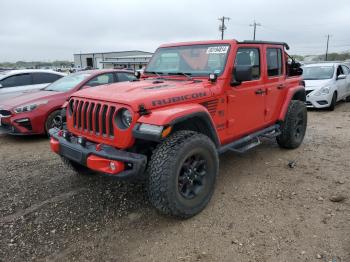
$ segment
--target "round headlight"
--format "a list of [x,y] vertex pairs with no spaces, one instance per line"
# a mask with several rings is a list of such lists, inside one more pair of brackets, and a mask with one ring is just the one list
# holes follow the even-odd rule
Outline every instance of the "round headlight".
[[130,127],[132,123],[132,116],[131,112],[127,109],[125,108],[123,108],[118,111],[116,120],[117,124],[120,129],[126,129]]

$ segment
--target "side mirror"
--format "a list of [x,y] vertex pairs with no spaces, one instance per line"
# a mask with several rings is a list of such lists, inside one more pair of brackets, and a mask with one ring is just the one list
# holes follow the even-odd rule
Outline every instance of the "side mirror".
[[141,75],[142,74],[138,71],[134,71],[136,72],[134,74],[137,79],[140,79]]
[[213,83],[216,82],[217,78],[217,74],[213,73],[210,73],[209,76],[209,81]]
[[91,86],[85,85],[81,88],[81,90],[91,88]]
[[346,79],[346,75],[343,74],[339,74],[341,75],[337,76],[337,80]]
[[252,66],[250,65],[236,65],[234,69],[232,78],[231,82],[231,86],[237,86],[241,84],[242,82],[247,81],[251,81],[253,77],[252,76]]
[[299,76],[303,74],[303,69],[301,68],[301,64],[298,62],[293,62],[290,64],[288,64],[288,76],[292,77],[293,76]]

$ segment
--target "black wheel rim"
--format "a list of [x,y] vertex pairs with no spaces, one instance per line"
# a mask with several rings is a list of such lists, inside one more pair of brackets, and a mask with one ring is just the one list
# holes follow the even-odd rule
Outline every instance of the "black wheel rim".
[[62,126],[62,117],[60,116],[55,116],[52,120],[50,125],[49,128],[61,128]]
[[193,154],[185,159],[181,168],[180,173],[178,177],[178,188],[180,195],[186,199],[192,199],[198,196],[204,189],[208,170],[207,169],[207,162],[203,156],[199,154]]
[[305,121],[303,112],[300,112],[297,116],[295,130],[295,134],[294,132],[295,137],[297,140],[302,138],[303,136],[305,123],[304,123]]

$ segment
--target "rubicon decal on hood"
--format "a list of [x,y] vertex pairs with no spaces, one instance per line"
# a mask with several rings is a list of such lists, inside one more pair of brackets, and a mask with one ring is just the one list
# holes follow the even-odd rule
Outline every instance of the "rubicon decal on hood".
[[159,106],[174,103],[181,101],[185,101],[187,100],[199,98],[207,96],[206,92],[198,92],[200,93],[195,93],[179,96],[157,100],[153,100],[152,102],[152,106]]

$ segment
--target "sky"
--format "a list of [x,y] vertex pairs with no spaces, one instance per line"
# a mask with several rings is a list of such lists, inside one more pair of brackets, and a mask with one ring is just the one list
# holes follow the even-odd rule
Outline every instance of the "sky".
[[226,16],[231,18],[226,23],[225,39],[251,40],[253,36],[253,27],[248,26],[255,20],[261,24],[257,29],[256,40],[286,41],[291,47],[289,53],[305,55],[310,54],[324,54],[326,47],[326,35],[330,33],[329,52],[350,51],[350,0],[344,0],[251,0],[247,1],[227,0],[118,0],[30,0],[0,0],[0,62],[9,61],[34,61],[73,60],[73,53],[139,50],[152,52],[162,43],[185,41],[217,39],[221,37],[219,30],[219,17]]

